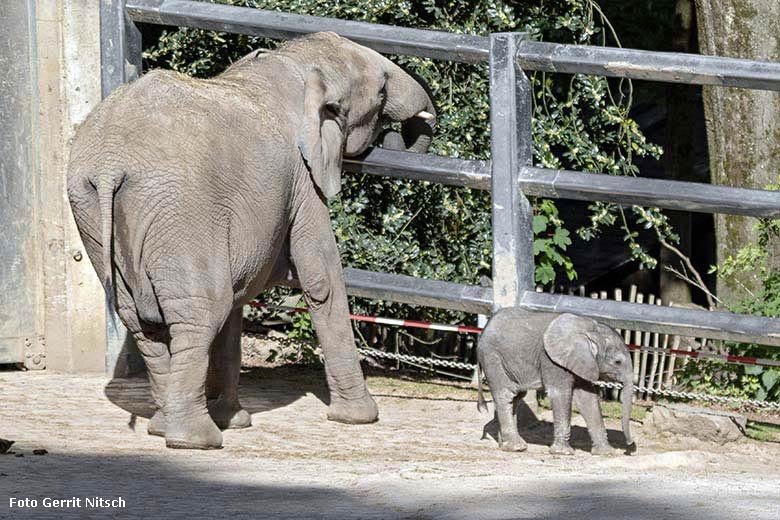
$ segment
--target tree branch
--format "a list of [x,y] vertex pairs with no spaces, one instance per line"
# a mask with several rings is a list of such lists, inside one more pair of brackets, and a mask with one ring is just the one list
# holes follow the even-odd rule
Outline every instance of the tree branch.
[[722,303],[707,287],[698,271],[694,267],[689,257],[684,254],[677,248],[669,243],[662,237],[660,233],[657,233],[660,244],[677,255],[681,260],[682,264],[692,273],[695,278],[695,282],[688,277],[677,271],[672,268],[666,268],[685,281],[698,288],[704,292],[708,302],[709,310],[714,310],[717,306],[715,302]]

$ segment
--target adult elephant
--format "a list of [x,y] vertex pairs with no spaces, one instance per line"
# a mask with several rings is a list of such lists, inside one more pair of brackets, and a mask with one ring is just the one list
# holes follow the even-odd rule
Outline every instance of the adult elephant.
[[339,192],[342,156],[360,154],[374,141],[386,122],[402,122],[402,141],[408,151],[424,152],[430,143],[435,116],[432,100],[421,85],[383,56],[332,33],[318,33],[288,42],[273,52],[248,54],[216,78],[201,81],[168,71],[153,71],[116,91],[97,107],[77,132],[72,147],[67,189],[75,218],[89,256],[105,287],[108,305],[116,305],[119,317],[136,339],[147,366],[157,411],[150,422],[149,433],[164,435],[168,448],[219,448],[223,442],[220,428],[247,427],[252,421],[237,399],[242,306],[265,288],[291,277],[298,278],[323,350],[325,369],[331,396],[328,419],[346,423],[369,423],[378,419],[377,407],[365,384],[353,338],[340,259],[325,200]]

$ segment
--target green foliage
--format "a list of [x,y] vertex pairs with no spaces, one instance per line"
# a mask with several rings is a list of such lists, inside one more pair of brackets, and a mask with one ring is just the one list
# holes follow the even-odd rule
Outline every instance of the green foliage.
[[[757,242],[748,244],[723,260],[720,266],[713,266],[710,271],[725,279],[738,279],[734,276],[745,273],[756,273],[762,281],[760,290],[754,293],[745,288],[745,297],[735,302],[723,302],[726,309],[732,312],[778,318],[780,317],[780,274],[774,269],[772,263],[777,260],[770,257],[768,246],[770,242],[780,238],[780,219],[759,219],[756,224]],[[721,365],[713,363],[691,363],[681,379],[691,386],[715,393],[762,400],[766,399],[775,401],[780,399],[780,368],[749,365]],[[727,342],[725,346],[728,351],[737,355],[769,359],[780,360],[780,348],[749,343]],[[779,190],[780,186],[769,186],[765,189]]]
[[[333,225],[345,266],[474,284],[491,271],[490,193],[421,182],[362,176],[345,176],[342,195],[331,203]],[[634,156],[660,156],[661,149],[646,142],[635,121],[628,117],[631,100],[631,84],[590,76],[536,73],[531,75],[534,92],[533,142],[537,165],[550,168],[566,168],[620,175],[635,175]],[[534,38],[559,42],[601,44],[606,42],[605,21],[595,3],[589,0],[557,0],[518,2],[499,0],[345,0],[337,2],[314,0],[219,0],[220,3],[394,25],[485,35],[492,32],[526,31]],[[489,159],[490,142],[487,66],[454,63],[400,56],[391,58],[425,79],[435,96],[439,116],[436,136],[431,151],[444,156]],[[235,35],[182,28],[162,31],[145,50],[146,67],[165,66],[195,76],[211,76],[254,47],[274,47],[276,42]],[[533,200],[537,283],[550,284],[561,274],[570,280],[576,277],[575,267],[566,253],[572,239],[551,200]],[[638,244],[621,209],[611,205],[593,204],[591,225],[577,234],[585,240],[597,235],[603,225],[624,225],[628,244],[642,264],[653,265],[654,261]],[[432,319],[463,320],[460,314],[379,302],[353,301],[359,311]],[[648,210],[651,221],[664,220],[658,211]]]

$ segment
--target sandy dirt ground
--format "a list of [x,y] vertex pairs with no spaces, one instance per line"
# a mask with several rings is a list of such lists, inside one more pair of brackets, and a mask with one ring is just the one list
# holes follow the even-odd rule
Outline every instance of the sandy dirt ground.
[[[578,517],[588,519],[719,519],[780,517],[780,445],[746,440],[724,447],[682,439],[652,439],[639,423],[632,424],[639,450],[633,456],[591,457],[586,433],[578,416],[574,430],[575,456],[558,458],[547,453],[552,428],[548,421],[525,435],[531,446],[526,453],[501,453],[492,438],[481,439],[483,427],[491,416],[477,412],[473,392],[372,377],[368,382],[379,403],[381,420],[373,425],[349,426],[325,421],[327,395],[321,373],[298,374],[284,367],[273,369],[254,369],[242,375],[241,396],[255,423],[250,429],[224,432],[224,449],[212,451],[166,450],[163,439],[145,434],[150,408],[148,384],[142,380],[121,380],[47,373],[0,372],[0,437],[16,441],[10,454],[0,455],[0,518],[351,518],[486,519]],[[85,507],[86,497],[123,498],[124,508],[98,509]],[[45,508],[45,499],[81,498],[81,507]],[[9,508],[11,498],[38,500],[37,508]],[[618,421],[608,421],[611,442],[617,447],[622,441]],[[48,450],[47,455],[33,455],[35,448]]]

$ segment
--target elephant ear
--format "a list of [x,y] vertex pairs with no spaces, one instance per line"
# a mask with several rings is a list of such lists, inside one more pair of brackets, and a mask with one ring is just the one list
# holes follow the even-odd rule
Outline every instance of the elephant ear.
[[569,314],[562,314],[550,323],[543,336],[544,349],[553,362],[565,368],[581,378],[591,381],[597,380],[599,376],[599,369],[597,361],[598,347],[587,334],[590,323],[589,319]]
[[304,89],[304,118],[298,143],[299,149],[316,185],[327,199],[335,195],[341,190],[341,169],[345,136],[341,125],[338,100],[327,87],[320,70],[315,68],[306,74]]

